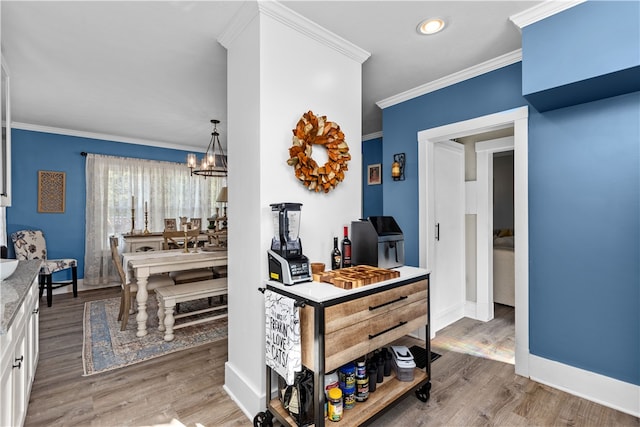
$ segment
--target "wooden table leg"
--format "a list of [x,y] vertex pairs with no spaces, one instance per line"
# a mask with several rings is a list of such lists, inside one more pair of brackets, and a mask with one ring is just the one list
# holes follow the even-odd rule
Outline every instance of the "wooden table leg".
[[174,309],[176,304],[175,299],[171,298],[165,301],[165,305],[164,310],[165,314],[164,323],[165,328],[164,341],[170,341],[174,340],[173,329],[175,321],[174,314]]
[[161,294],[156,293],[156,297],[158,306],[158,330],[160,331],[164,331],[165,329],[164,321],[165,315],[163,298],[159,295]]
[[138,290],[137,293],[136,298],[138,306],[138,312],[136,318],[138,329],[136,334],[139,338],[147,335],[146,324],[148,317],[146,309],[148,296],[147,285],[148,276],[142,276],[137,277]]

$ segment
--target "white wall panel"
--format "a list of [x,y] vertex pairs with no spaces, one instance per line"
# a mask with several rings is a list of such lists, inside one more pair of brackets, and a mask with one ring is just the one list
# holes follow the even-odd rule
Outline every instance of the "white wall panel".
[[[228,50],[228,92],[229,144],[229,296],[229,355],[225,373],[225,389],[250,418],[265,408],[264,319],[263,296],[257,290],[267,278],[266,252],[270,245],[273,232],[269,204],[279,202],[298,202],[303,203],[300,232],[304,252],[311,260],[328,263],[334,236],[341,236],[343,226],[360,217],[361,199],[361,60],[354,59],[352,53],[359,49],[330,34],[324,39],[323,29],[315,28],[316,34],[311,36],[300,29],[316,25],[312,23],[289,22],[290,12],[277,5],[262,3],[259,8],[250,3],[241,14],[240,21],[231,25],[235,34],[226,36],[221,42]],[[339,124],[350,147],[351,161],[344,181],[327,194],[308,191],[295,177],[293,168],[287,164],[288,152],[292,142],[292,131],[302,114],[309,110]],[[315,160],[327,157],[318,153]],[[335,47],[342,43],[347,49]]]

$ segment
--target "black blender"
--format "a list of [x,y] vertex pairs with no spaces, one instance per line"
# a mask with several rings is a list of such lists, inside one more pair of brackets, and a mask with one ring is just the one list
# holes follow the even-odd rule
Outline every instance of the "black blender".
[[274,229],[274,235],[272,239],[271,248],[268,252],[269,278],[280,282],[286,285],[292,285],[303,282],[311,281],[310,263],[307,257],[302,254],[301,241],[299,237],[300,215],[301,203],[276,203],[270,205]]

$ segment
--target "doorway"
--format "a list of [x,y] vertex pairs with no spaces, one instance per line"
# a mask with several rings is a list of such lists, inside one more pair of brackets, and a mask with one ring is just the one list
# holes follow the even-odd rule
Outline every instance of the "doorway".
[[[520,375],[527,376],[529,371],[528,360],[529,353],[528,314],[528,138],[528,107],[522,107],[515,109],[418,132],[419,172],[419,235],[421,244],[419,248],[420,266],[429,269],[436,265],[436,234],[435,192],[432,186],[433,178],[433,162],[436,144],[466,136],[510,127],[514,128],[513,148],[514,152],[514,228],[518,236],[515,245],[515,300],[517,309],[515,315],[515,337],[516,341],[515,364],[515,372]],[[486,233],[478,233],[478,247],[483,246],[488,252],[492,245],[492,231],[486,222],[481,223],[479,217],[478,222],[480,228],[486,229]],[[431,292],[436,295],[439,291],[439,284],[434,280],[431,284]],[[432,305],[433,312],[437,312],[438,308]],[[431,332],[435,334],[437,328],[433,328]],[[458,313],[461,319],[465,313]],[[437,325],[438,321],[434,319],[432,323]],[[491,312],[493,307],[491,300]]]
[[515,137],[506,137],[483,142],[478,142],[475,146],[477,170],[477,226],[476,233],[477,273],[476,296],[476,319],[484,321],[488,321],[494,318],[494,300],[493,285],[494,281],[493,268],[494,263],[493,254],[494,209],[493,178],[494,174],[493,159],[494,154],[509,151],[514,151]]

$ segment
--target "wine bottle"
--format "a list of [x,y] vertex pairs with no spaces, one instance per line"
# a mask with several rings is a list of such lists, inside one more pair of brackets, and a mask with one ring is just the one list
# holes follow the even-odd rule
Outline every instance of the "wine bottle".
[[344,237],[342,241],[342,267],[344,268],[352,266],[351,257],[351,253],[352,245],[350,240],[348,237],[348,228],[346,225],[344,228]]
[[340,268],[342,259],[341,253],[338,247],[338,237],[334,237],[334,246],[333,250],[331,254],[332,266],[332,270],[335,270]]

